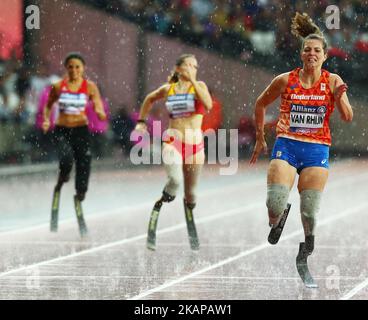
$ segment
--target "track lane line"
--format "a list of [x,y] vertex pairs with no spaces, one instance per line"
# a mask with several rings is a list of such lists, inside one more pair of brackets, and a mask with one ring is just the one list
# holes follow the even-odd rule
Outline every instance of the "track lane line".
[[[138,300],[177,284],[194,277],[230,263],[242,258],[270,247],[273,246],[268,243],[269,242],[265,242],[251,249],[245,250],[236,255],[220,261],[212,265],[194,272],[187,275],[167,282],[157,287],[150,289],[128,299],[129,300]],[[352,214],[359,212],[359,211],[368,207],[368,201],[353,208],[342,211],[342,213],[324,219],[319,222],[318,227],[323,226],[341,219]],[[286,235],[281,238],[278,243],[285,241],[303,233],[303,230],[297,230]]]

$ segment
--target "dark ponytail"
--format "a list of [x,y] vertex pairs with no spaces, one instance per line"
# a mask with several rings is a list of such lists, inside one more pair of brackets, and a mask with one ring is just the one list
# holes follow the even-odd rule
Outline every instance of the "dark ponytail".
[[85,60],[83,56],[78,52],[72,52],[68,53],[64,60],[64,66],[66,67],[68,63],[71,59],[77,59],[81,61],[84,66],[85,64]]

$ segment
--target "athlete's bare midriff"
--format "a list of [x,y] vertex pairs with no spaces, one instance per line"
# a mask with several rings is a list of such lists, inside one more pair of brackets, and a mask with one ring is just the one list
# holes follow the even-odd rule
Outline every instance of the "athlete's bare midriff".
[[57,126],[61,126],[71,128],[83,126],[88,125],[88,121],[86,115],[69,115],[64,113],[60,113],[58,119],[56,123]]
[[200,144],[203,140],[203,134],[201,130],[203,115],[196,114],[189,117],[184,118],[170,119],[169,126],[166,132],[171,135],[176,136],[175,133],[179,134],[179,138],[184,142],[190,144]]

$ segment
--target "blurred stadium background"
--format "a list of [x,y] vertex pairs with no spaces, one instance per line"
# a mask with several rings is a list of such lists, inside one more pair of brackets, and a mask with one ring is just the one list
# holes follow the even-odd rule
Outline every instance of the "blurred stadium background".
[[[331,150],[331,157],[349,156],[358,157],[367,155],[367,125],[368,121],[366,85],[368,61],[368,1],[322,0],[317,1],[241,0],[70,0],[1,0],[0,6],[0,166],[53,161],[56,157],[49,135],[42,134],[37,123],[37,116],[44,103],[46,87],[64,74],[63,58],[70,51],[79,51],[85,56],[87,64],[87,76],[97,83],[106,102],[110,115],[108,128],[93,130],[95,159],[111,158],[119,161],[124,153],[129,150],[129,134],[133,127],[135,117],[144,96],[151,90],[165,82],[178,56],[184,52],[195,53],[200,64],[199,77],[207,83],[217,101],[218,108],[208,115],[207,127],[239,129],[241,157],[249,152],[254,134],[252,118],[255,99],[271,79],[278,73],[288,71],[299,65],[299,43],[290,32],[290,21],[296,11],[308,13],[323,30],[330,43],[329,58],[324,67],[330,71],[339,73],[349,85],[349,97],[355,110],[355,118],[352,124],[341,123],[336,111],[332,119],[333,146]],[[326,8],[331,3],[340,8],[340,30],[328,30],[325,25]],[[26,8],[30,5],[36,5],[40,11],[40,29],[29,29],[25,28]],[[278,109],[276,104],[268,111],[269,139],[273,136],[272,122],[277,118]],[[163,105],[154,107],[152,118],[166,118]]]

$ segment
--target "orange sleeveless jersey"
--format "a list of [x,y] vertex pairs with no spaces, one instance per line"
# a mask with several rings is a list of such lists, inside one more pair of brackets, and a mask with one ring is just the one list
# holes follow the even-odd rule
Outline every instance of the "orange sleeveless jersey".
[[300,67],[290,72],[287,86],[284,92],[281,96],[280,114],[276,129],[277,137],[283,137],[306,142],[317,143],[331,145],[331,137],[329,125],[329,119],[334,109],[334,97],[329,85],[330,72],[322,69],[321,77],[313,87],[308,89],[303,88],[299,80],[299,75]]

